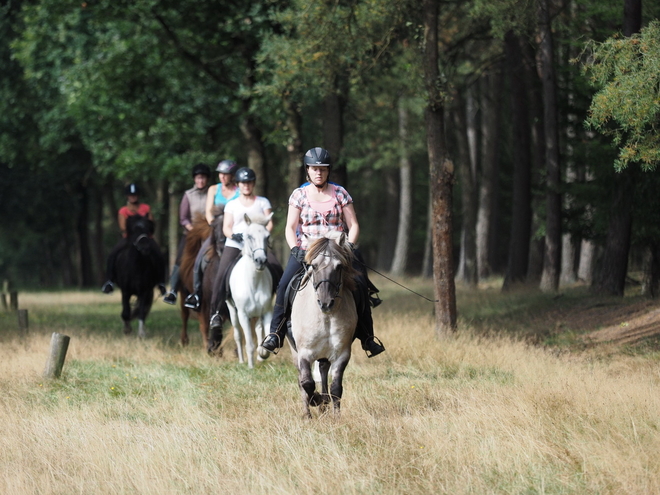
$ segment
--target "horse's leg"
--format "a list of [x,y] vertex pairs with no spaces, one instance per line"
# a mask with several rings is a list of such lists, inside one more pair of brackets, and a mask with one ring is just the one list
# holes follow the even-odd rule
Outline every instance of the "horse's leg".
[[233,303],[228,301],[227,306],[230,314],[230,318],[233,329],[234,338],[237,349],[237,354],[239,361],[239,363],[244,364],[243,351],[243,339],[242,335],[241,323],[239,319],[238,313]]
[[130,294],[126,291],[122,291],[122,310],[121,317],[124,323],[124,334],[127,335],[132,332],[131,322],[130,324],[131,317]]
[[327,359],[323,359],[318,361],[318,363],[321,381],[321,398],[322,402],[319,406],[320,411],[323,413],[327,410],[327,405],[331,400],[331,399],[328,393],[328,375],[330,367],[330,361]]
[[[180,339],[181,345],[185,347],[189,344],[188,329],[189,309],[182,305],[184,300],[183,293],[180,293],[180,312],[182,323],[182,327]],[[200,326],[201,328],[201,321]]]
[[[263,314],[262,316],[254,318],[254,330],[255,328],[254,334],[256,339],[253,343],[253,348],[257,349],[265,336],[264,333],[264,329]],[[261,356],[257,354],[257,360],[258,362],[265,360]]]
[[138,330],[138,338],[142,339],[146,338],[145,322],[144,319],[139,319],[138,322],[139,325]]
[[336,417],[339,417],[340,413],[340,405],[343,392],[343,386],[342,382],[345,369],[350,359],[350,351],[341,356],[338,360],[333,363],[332,378],[332,382],[330,391],[333,402],[334,412]]
[[265,350],[261,345],[265,337],[266,332],[269,331],[272,319],[273,310],[271,309],[264,313],[260,319],[261,323],[260,330],[262,331],[256,335],[257,341],[257,345],[258,361],[262,361],[266,359],[270,356],[270,353]]
[[245,352],[248,365],[250,369],[254,368],[254,356],[256,348],[254,341],[253,332],[253,323],[252,319],[248,317],[244,310],[239,313],[239,318],[240,324],[243,329],[243,337],[245,340]]
[[299,365],[299,383],[303,405],[303,417],[309,418],[311,419],[310,405],[315,394],[315,383],[312,375],[311,364],[309,360],[304,358],[300,358],[298,363]]

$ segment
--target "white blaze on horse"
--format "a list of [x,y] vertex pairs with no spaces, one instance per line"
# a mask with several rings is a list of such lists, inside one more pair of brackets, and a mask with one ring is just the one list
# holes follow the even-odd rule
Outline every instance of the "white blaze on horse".
[[[306,254],[307,271],[293,303],[291,317],[292,351],[299,374],[299,382],[303,405],[304,417],[311,417],[310,406],[320,406],[323,410],[332,401],[335,414],[339,415],[343,387],[342,383],[344,371],[351,357],[351,348],[358,320],[353,291],[356,286],[356,271],[352,265],[353,255],[344,233],[333,231],[312,243]],[[317,393],[312,371],[314,362],[318,362],[321,379],[321,393]],[[328,374],[332,377],[331,389],[328,394]]]
[[[249,367],[253,368],[257,344],[263,341],[265,334],[265,328],[269,328],[271,323],[273,307],[273,281],[271,273],[267,266],[267,257],[268,241],[270,234],[266,227],[272,216],[272,212],[269,216],[256,215],[244,216],[248,228],[243,233],[243,246],[242,255],[233,268],[229,277],[229,293],[227,304],[234,329],[234,338],[236,342],[239,362],[244,363],[244,353]],[[259,360],[264,360],[260,355]],[[267,354],[264,350],[262,354]]]

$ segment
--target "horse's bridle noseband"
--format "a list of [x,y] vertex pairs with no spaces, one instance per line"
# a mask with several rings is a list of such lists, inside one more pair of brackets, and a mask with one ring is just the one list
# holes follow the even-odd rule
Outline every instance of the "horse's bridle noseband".
[[[336,284],[332,281],[328,279],[323,279],[317,282],[314,281],[314,276],[315,270],[312,268],[311,276],[314,290],[317,291],[319,286],[323,283],[327,283],[336,290],[332,297],[333,299],[338,297],[343,285],[343,280],[340,274],[340,283]],[[339,265],[337,270],[341,271],[343,267]]]

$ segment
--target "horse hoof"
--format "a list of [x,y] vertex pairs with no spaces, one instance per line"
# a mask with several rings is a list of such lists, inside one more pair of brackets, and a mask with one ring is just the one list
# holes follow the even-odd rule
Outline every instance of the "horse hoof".
[[258,356],[263,360],[264,360],[268,359],[271,353],[269,352],[261,346],[259,346],[257,350]]

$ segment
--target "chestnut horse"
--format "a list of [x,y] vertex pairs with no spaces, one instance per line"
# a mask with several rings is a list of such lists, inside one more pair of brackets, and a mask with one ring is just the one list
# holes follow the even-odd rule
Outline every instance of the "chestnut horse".
[[[182,323],[181,344],[185,347],[189,342],[187,324],[191,314],[199,319],[199,325],[203,344],[210,354],[216,352],[221,355],[222,350],[220,346],[222,339],[222,334],[209,337],[210,304],[212,293],[212,286],[216,273],[221,253],[224,246],[225,237],[222,233],[223,215],[220,210],[220,214],[216,214],[212,225],[209,225],[203,216],[199,215],[193,219],[193,229],[187,233],[186,240],[180,266],[180,306]],[[197,313],[184,306],[185,297],[193,292],[193,271],[195,260],[204,240],[211,235],[211,244],[207,254],[210,258],[204,272],[202,292],[201,311]]]

